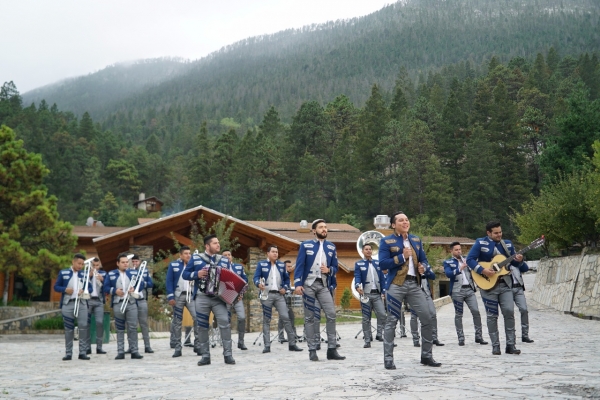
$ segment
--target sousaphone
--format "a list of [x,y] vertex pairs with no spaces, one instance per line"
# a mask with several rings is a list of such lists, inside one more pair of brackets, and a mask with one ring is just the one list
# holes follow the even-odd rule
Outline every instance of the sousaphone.
[[[381,240],[384,236],[381,232],[377,231],[366,231],[360,235],[357,241],[357,250],[360,256],[364,259],[364,255],[362,249],[365,244],[369,244],[372,249],[372,259],[378,261],[378,256],[379,244]],[[353,279],[351,285],[352,296],[363,303],[367,303],[369,300],[367,296],[361,296],[358,292],[355,287],[355,279]]]

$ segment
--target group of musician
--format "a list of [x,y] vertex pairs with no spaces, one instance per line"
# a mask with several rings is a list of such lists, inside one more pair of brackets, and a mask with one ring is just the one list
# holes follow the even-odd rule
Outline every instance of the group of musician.
[[[384,365],[385,369],[395,369],[394,356],[396,329],[399,321],[404,335],[404,309],[411,312],[411,331],[415,347],[421,347],[421,364],[434,367],[442,365],[433,359],[432,346],[445,346],[438,340],[436,313],[428,282],[436,277],[429,264],[420,238],[410,233],[410,221],[402,211],[391,217],[392,234],[382,238],[379,244],[378,259],[374,259],[372,245],[367,243],[362,247],[363,258],[355,263],[355,288],[361,297],[362,325],[364,348],[370,348],[373,340],[371,318],[373,310],[377,318],[376,340],[383,341]],[[286,301],[286,295],[292,292],[290,274],[294,272],[294,294],[302,296],[304,309],[304,337],[307,343],[309,360],[317,361],[321,343],[320,327],[321,309],[326,314],[327,360],[345,360],[338,352],[335,309],[333,292],[337,285],[336,277],[338,263],[335,244],[327,240],[327,225],[324,219],[316,219],[311,226],[315,239],[301,242],[295,266],[288,260],[280,261],[277,245],[267,246],[267,258],[258,262],[252,283],[258,288],[263,312],[263,353],[269,353],[271,344],[270,325],[274,307],[279,315],[279,342],[288,342],[289,351],[300,352],[291,303]],[[139,268],[139,257],[121,253],[117,259],[117,268],[106,274],[97,258],[91,259],[91,267],[83,271],[85,256],[75,253],[71,267],[60,271],[54,289],[62,294],[60,303],[65,329],[66,360],[72,360],[75,320],[79,330],[79,359],[88,360],[91,349],[89,325],[93,314],[96,321],[96,353],[102,354],[104,303],[108,295],[113,309],[117,338],[117,359],[125,359],[125,330],[132,359],[143,359],[138,348],[137,324],[141,327],[145,353],[153,353],[149,339],[147,298],[154,282],[145,267]],[[215,271],[230,270],[247,283],[243,265],[234,263],[230,249],[221,251],[219,239],[214,234],[204,237],[204,251],[192,253],[188,246],[180,246],[178,259],[169,263],[166,275],[167,302],[173,309],[170,344],[174,351],[172,357],[182,357],[182,336],[183,312],[186,307],[193,319],[194,351],[200,357],[199,366],[210,365],[209,318],[213,313],[215,327],[219,329],[225,364],[235,364],[231,331],[231,313],[236,312],[238,324],[238,349],[247,350],[244,341],[246,315],[242,300],[230,304],[215,294]],[[481,267],[480,262],[490,262],[495,255],[515,256],[513,243],[503,239],[500,222],[490,222],[486,227],[487,236],[476,240],[466,259],[462,255],[461,245],[457,241],[450,245],[451,255],[444,263],[444,272],[450,279],[450,293],[455,309],[455,324],[459,346],[466,345],[462,322],[464,302],[470,308],[475,328],[475,342],[484,345],[481,318],[478,307],[473,273],[489,277],[496,275],[494,269]],[[522,275],[528,268],[521,255],[516,255],[510,265],[510,273],[501,277],[498,284],[489,290],[480,290],[487,315],[488,332],[492,342],[492,354],[501,355],[497,318],[500,310],[504,318],[507,354],[520,354],[516,347],[514,309],[515,302],[521,314],[522,341],[529,343],[527,310]]]

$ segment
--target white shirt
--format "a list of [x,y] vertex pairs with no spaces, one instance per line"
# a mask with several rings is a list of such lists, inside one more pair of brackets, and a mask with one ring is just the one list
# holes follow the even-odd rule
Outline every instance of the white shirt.
[[99,297],[98,293],[97,286],[98,283],[96,278],[96,274],[94,273],[92,277],[92,291],[91,296],[94,297]]
[[67,286],[68,287],[73,289],[73,293],[70,296],[71,299],[76,299],[78,298],[79,286],[79,281],[78,272],[76,271],[71,267],[71,269],[73,273],[71,278]]
[[[469,285],[469,283],[466,270],[469,268],[467,267],[460,271],[462,276],[462,284],[465,285]],[[461,256],[461,259],[457,259],[459,264],[459,270],[461,265],[461,264],[465,263]]]
[[[409,258],[409,266],[408,275],[416,276],[415,266],[414,264],[412,254]],[[412,252],[412,247],[408,238],[406,240],[405,238],[403,244],[405,248],[409,248]]]
[[278,291],[279,289],[279,275],[280,275],[275,264],[270,263],[270,270],[268,280],[269,284],[270,283],[269,287],[269,291],[273,291],[271,290]]
[[[126,272],[121,272],[120,270],[120,277],[122,285],[122,289],[125,294],[128,290],[130,284],[130,280],[127,275]],[[122,298],[125,296],[123,295],[124,296],[119,296]]]

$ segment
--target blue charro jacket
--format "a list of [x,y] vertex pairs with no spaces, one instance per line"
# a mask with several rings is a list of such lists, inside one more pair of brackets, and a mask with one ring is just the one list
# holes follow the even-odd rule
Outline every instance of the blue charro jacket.
[[248,278],[245,272],[244,267],[242,264],[233,263],[231,266],[232,270],[243,279],[246,283],[248,282]]
[[[183,279],[188,280],[195,281],[193,293],[194,299],[198,291],[200,278],[199,280],[198,276],[198,272],[202,269],[208,269],[209,265],[201,258],[199,254],[193,254],[190,260],[187,264],[183,272]],[[231,269],[231,262],[227,258],[220,255],[215,255],[210,257],[216,265],[222,268]],[[206,253],[202,253],[207,257],[209,257]]]
[[[380,268],[388,271],[387,276],[385,290],[387,290],[397,274],[403,267],[403,264],[408,260],[405,260],[403,255],[404,243],[404,238],[393,233],[392,234],[381,239],[378,255]],[[417,260],[413,260],[415,267],[415,272],[418,274],[416,270],[419,262],[424,264],[427,266],[429,265],[421,240],[418,236],[408,233],[408,239],[415,253]],[[405,268],[409,268],[407,264]]]
[[[483,268],[478,262],[490,262],[494,257],[494,249],[497,248],[501,255],[508,257],[515,254],[514,246],[510,240],[504,240],[507,248],[510,253],[508,256],[500,242],[495,242],[487,236],[482,238],[476,239],[474,246],[470,250],[467,256],[467,264],[471,270],[482,275]],[[510,264],[517,268],[522,272],[526,272],[529,268],[525,262],[520,263],[514,260]]]
[[[296,261],[296,267],[294,275],[294,286],[304,286],[304,283],[308,276],[317,254],[320,248],[321,244],[318,239],[313,239],[301,243]],[[330,273],[326,275],[327,278],[327,282],[324,281],[324,286],[330,288],[332,285],[331,279],[336,275],[338,268],[338,262],[336,248],[332,242],[324,240],[323,243],[327,267],[330,268]]]
[[[110,304],[114,307],[115,303],[116,290],[118,289],[117,284],[120,277],[120,273],[118,269],[109,271],[104,281],[103,289],[105,294],[111,295],[111,300]],[[130,281],[136,277],[137,279],[138,271],[135,269],[127,269],[125,271],[126,275]],[[143,280],[140,286],[140,290],[145,289],[145,283]],[[126,292],[128,288],[120,288],[125,292]]]
[[[462,282],[462,273],[470,274],[470,268],[463,269],[463,272],[460,272],[460,265],[458,259],[451,257],[445,260],[443,264],[445,274],[450,280],[450,284],[449,295],[452,295],[453,287],[456,281],[461,280]],[[470,276],[467,276],[469,283],[474,291],[476,291],[476,286]]]
[[[356,262],[354,268],[355,287],[358,288],[360,284],[363,284],[363,289],[366,285],[370,280],[370,276],[368,276],[368,269],[367,260],[365,259]],[[370,260],[379,278],[380,286],[378,289],[381,293],[385,293],[386,279],[379,264],[378,260]]]
[[[61,293],[60,308],[62,308],[64,298],[66,294],[65,291],[67,288],[73,274],[73,271],[70,266],[69,268],[61,270],[58,275],[57,279],[54,286],[54,291]],[[83,272],[82,270],[77,273],[79,280],[79,288],[83,289]]]
[[[271,267],[271,262],[267,259],[266,260],[262,260],[257,263],[257,267],[253,279],[254,284],[258,287],[260,278],[264,278],[266,283],[267,282]],[[285,267],[285,263],[278,260],[276,262],[276,268],[280,275],[280,279],[281,285],[286,291],[290,290],[290,278],[288,273]]]

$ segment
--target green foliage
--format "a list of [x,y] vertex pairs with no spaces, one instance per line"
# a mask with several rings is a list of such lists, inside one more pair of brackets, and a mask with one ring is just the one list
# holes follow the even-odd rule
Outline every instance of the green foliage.
[[352,298],[352,295],[350,290],[347,286],[343,291],[340,303],[341,306],[344,311],[348,310],[350,306],[350,302]]
[[76,239],[71,233],[72,225],[60,220],[56,206],[56,197],[47,195],[47,190],[42,181],[49,172],[42,162],[40,156],[26,151],[21,140],[17,140],[13,131],[3,125],[0,129],[0,272],[7,274],[16,273],[26,280],[30,295],[38,294],[42,283],[62,267],[69,264]]
[[41,319],[37,320],[34,324],[33,329],[38,330],[64,330],[64,322],[62,316],[56,316],[54,317]]

